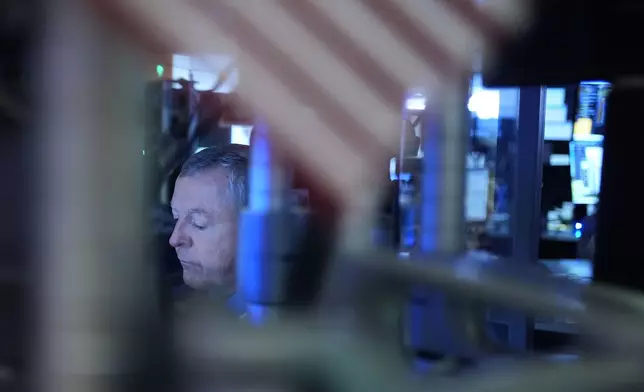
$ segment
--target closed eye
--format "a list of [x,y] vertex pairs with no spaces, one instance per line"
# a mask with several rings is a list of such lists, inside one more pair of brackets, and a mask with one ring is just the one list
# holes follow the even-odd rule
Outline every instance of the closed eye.
[[192,225],[197,229],[201,231],[206,229],[206,226],[198,224],[193,222]]
[[190,221],[191,225],[197,229],[200,230],[204,230],[207,226],[207,220],[202,217],[197,216],[193,216]]

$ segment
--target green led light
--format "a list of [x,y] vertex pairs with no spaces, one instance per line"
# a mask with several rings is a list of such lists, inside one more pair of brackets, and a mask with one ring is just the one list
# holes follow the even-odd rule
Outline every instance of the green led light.
[[164,72],[164,68],[163,65],[157,65],[156,70],[157,74],[159,78],[163,77]]

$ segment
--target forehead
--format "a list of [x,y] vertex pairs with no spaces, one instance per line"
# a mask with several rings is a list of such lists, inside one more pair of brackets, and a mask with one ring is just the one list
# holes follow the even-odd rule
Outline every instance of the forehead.
[[177,179],[172,200],[172,207],[177,210],[202,209],[209,211],[221,209],[224,205],[224,195],[228,188],[228,177],[226,171],[222,169],[215,169],[191,176],[181,177]]

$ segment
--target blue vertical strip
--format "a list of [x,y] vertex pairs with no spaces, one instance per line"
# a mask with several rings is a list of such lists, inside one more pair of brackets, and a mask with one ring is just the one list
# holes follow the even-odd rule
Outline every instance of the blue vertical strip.
[[254,136],[250,148],[249,185],[249,208],[253,211],[269,211],[271,207],[270,201],[271,177],[272,159],[270,141],[268,135],[268,127],[264,122],[258,121],[253,130]]
[[[421,180],[421,202],[419,207],[421,226],[419,244],[423,255],[439,254],[442,250],[440,233],[442,213],[441,209],[442,187],[445,171],[443,167],[446,151],[444,140],[444,114],[427,109],[423,116],[423,170]],[[413,297],[409,312],[409,322],[408,337],[410,346],[419,354],[450,354],[459,350],[454,345],[454,340],[448,328],[449,322],[446,318],[447,297],[442,293],[433,291],[426,288],[419,288],[414,290]]]
[[258,121],[253,130],[253,138],[250,147],[248,206],[246,210],[242,212],[240,218],[237,259],[237,272],[238,294],[245,303],[245,307],[253,323],[260,323],[262,318],[261,305],[274,289],[266,286],[274,281],[271,278],[271,263],[275,260],[270,260],[270,233],[266,232],[270,225],[270,214],[271,160],[271,148],[268,136],[268,128],[266,124]]
[[441,218],[440,204],[441,194],[441,185],[444,180],[442,177],[443,172],[442,167],[445,151],[442,141],[443,127],[439,113],[434,114],[427,111],[423,119],[423,149],[424,153],[423,162],[423,170],[421,184],[422,195],[421,197],[422,203],[420,208],[422,227],[420,238],[420,246],[423,254],[432,253],[439,251],[440,243],[439,229],[441,224],[440,218]]

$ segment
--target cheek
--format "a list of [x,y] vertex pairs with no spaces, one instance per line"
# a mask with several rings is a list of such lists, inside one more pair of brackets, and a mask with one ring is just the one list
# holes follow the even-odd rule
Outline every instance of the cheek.
[[203,264],[207,266],[220,265],[220,264],[230,262],[230,258],[235,256],[237,244],[237,234],[236,225],[219,225],[218,227],[199,233],[198,244],[199,242],[198,251]]

